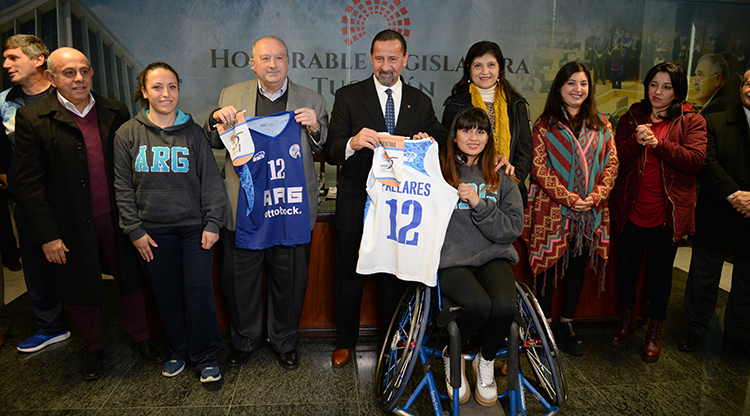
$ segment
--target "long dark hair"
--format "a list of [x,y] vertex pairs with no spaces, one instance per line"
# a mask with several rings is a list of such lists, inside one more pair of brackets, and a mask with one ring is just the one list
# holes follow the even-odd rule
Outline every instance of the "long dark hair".
[[466,156],[458,147],[456,141],[457,131],[467,129],[474,129],[483,130],[488,134],[488,139],[484,148],[477,158],[477,165],[481,172],[485,182],[486,190],[493,191],[498,189],[500,182],[500,176],[496,174],[494,169],[496,153],[494,139],[489,118],[484,110],[470,106],[458,113],[454,119],[449,132],[448,143],[440,150],[441,169],[446,182],[457,188],[460,183],[460,173],[458,169],[459,164],[466,161]]
[[[561,123],[567,126],[572,130],[585,124],[588,128],[594,130],[604,126],[599,116],[594,98],[595,94],[595,86],[591,81],[591,74],[585,64],[577,61],[573,61],[566,64],[561,67],[556,76],[547,98],[543,112],[539,119],[545,122],[550,118],[552,124]],[[563,112],[564,104],[561,94],[561,88],[574,74],[579,72],[583,72],[588,80],[589,92],[580,109],[577,115],[571,119]]]
[[503,54],[498,44],[490,41],[481,41],[472,45],[469,49],[464,60],[464,68],[461,80],[453,86],[451,94],[453,95],[469,91],[470,76],[472,63],[477,58],[483,56],[488,53],[495,57],[498,63],[499,69],[498,83],[502,86],[503,90],[508,101],[511,93],[521,96],[508,82],[505,76],[505,62]]
[[683,66],[674,62],[664,62],[655,66],[648,71],[643,81],[645,98],[640,102],[640,106],[644,113],[650,115],[652,111],[652,107],[648,93],[649,89],[649,85],[657,73],[664,72],[669,75],[675,96],[674,99],[667,109],[667,115],[662,119],[670,119],[680,112],[681,108],[687,97],[688,91],[688,86],[686,72]]
[[173,67],[166,63],[162,62],[155,62],[148,65],[144,70],[140,72],[137,78],[137,85],[133,97],[133,102],[141,102],[144,106],[149,107],[148,99],[143,97],[142,89],[146,88],[147,77],[149,71],[161,68],[168,70],[174,74],[177,79],[178,84],[177,85],[179,90],[179,84],[182,82],[179,77],[176,71]]

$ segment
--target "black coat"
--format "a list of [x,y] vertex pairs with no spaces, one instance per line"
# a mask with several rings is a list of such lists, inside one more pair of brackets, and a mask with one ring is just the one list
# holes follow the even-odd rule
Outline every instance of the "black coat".
[[[324,157],[328,163],[342,165],[337,188],[337,197],[335,223],[337,229],[352,233],[362,233],[366,194],[366,181],[371,167],[373,154],[372,150],[364,148],[354,153],[349,159],[344,158],[347,141],[365,127],[380,132],[387,131],[384,116],[377,95],[374,81],[371,77],[363,81],[343,87],[336,92],[331,118],[328,129],[328,138],[324,146]],[[398,120],[394,131],[395,135],[411,136],[421,132],[429,133],[442,147],[447,141],[447,132],[436,118],[430,98],[416,88],[403,84],[402,96]]]
[[[69,251],[66,255],[67,261],[64,265],[49,263],[50,282],[56,296],[61,302],[72,304],[103,302],[102,273],[112,274],[100,264],[100,254],[98,249],[89,180],[86,148],[83,135],[70,114],[59,102],[56,93],[52,93],[38,102],[20,109],[16,113],[15,156],[16,191],[32,242],[36,246],[61,238]],[[123,103],[95,95],[97,114],[104,155],[105,168],[110,191],[111,218],[117,233],[125,293],[129,293],[141,286],[142,276],[135,248],[117,226],[118,211],[114,196],[113,145],[115,131],[129,119],[127,107]]]
[[737,190],[750,191],[750,133],[746,116],[741,105],[731,110],[706,116],[708,141],[704,168],[696,175],[701,185],[696,207],[696,231],[691,240],[696,244],[727,251],[748,250],[750,245],[750,220],[735,210],[726,198]]
[[[520,180],[519,185],[523,203],[525,208],[527,201],[526,179],[530,171],[532,155],[532,140],[528,108],[528,104],[524,98],[517,94],[510,93],[508,103],[508,112],[511,137],[509,162],[515,167],[516,178]],[[470,93],[467,91],[449,96],[444,103],[445,108],[443,113],[442,122],[443,126],[449,130],[456,115],[462,110],[472,106]]]
[[710,114],[731,110],[736,106],[739,101],[739,90],[727,84],[725,84],[717,91],[708,104],[703,107],[700,112],[704,117]]

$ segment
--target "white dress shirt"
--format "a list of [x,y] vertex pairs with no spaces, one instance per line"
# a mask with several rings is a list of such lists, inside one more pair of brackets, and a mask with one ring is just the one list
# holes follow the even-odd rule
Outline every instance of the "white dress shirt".
[[[397,81],[393,86],[387,87],[380,83],[374,75],[372,78],[374,82],[382,113],[385,117],[386,105],[388,97],[386,90],[390,88],[393,91],[391,95],[394,102],[394,117],[395,125],[397,125],[400,111],[400,106],[402,97],[403,85],[399,77]],[[345,151],[345,158],[347,159],[355,153],[355,151],[351,146],[352,136],[347,143]]]

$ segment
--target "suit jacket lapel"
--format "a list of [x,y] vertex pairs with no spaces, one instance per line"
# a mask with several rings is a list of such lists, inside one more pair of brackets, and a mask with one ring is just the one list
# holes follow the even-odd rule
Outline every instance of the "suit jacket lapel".
[[59,101],[57,97],[57,92],[53,91],[43,100],[47,100],[42,105],[44,110],[40,111],[40,115],[49,114],[57,121],[62,123],[71,128],[78,130],[78,127],[71,115]]
[[401,78],[402,86],[402,95],[398,119],[395,128],[394,132],[400,132],[397,134],[404,134],[411,135],[418,132],[409,132],[410,122],[413,116],[412,112],[413,98],[410,89],[406,88],[406,85]]
[[299,96],[297,85],[292,82],[288,77],[287,79],[288,83],[287,96],[287,100],[286,111],[294,111],[304,106],[296,101]]
[[[245,117],[255,117],[256,105],[258,90],[258,80],[254,79],[248,84],[247,89],[247,93],[240,95],[243,97],[243,101],[246,101],[244,108],[238,108],[239,111],[245,110]],[[246,100],[244,99],[246,96]]]
[[739,123],[744,128],[741,128],[745,135],[743,141],[750,141],[750,126],[748,123],[747,118],[742,105],[740,105],[734,108],[736,109],[730,111],[727,116],[727,124],[731,125],[735,123]]
[[379,132],[387,132],[384,116],[379,100],[375,86],[374,81],[371,77],[369,82],[365,82],[362,91],[362,105],[367,113],[373,121],[373,129]]

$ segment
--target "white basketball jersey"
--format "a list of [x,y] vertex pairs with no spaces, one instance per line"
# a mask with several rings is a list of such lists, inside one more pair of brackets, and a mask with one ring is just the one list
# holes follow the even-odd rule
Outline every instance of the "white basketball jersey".
[[428,286],[435,286],[441,250],[448,225],[458,198],[457,191],[444,180],[440,168],[438,154],[438,144],[429,139],[409,140],[399,136],[382,136],[380,145],[375,149],[367,186],[368,199],[365,207],[364,226],[357,267],[357,272],[361,274],[390,273],[402,280],[420,282]]

